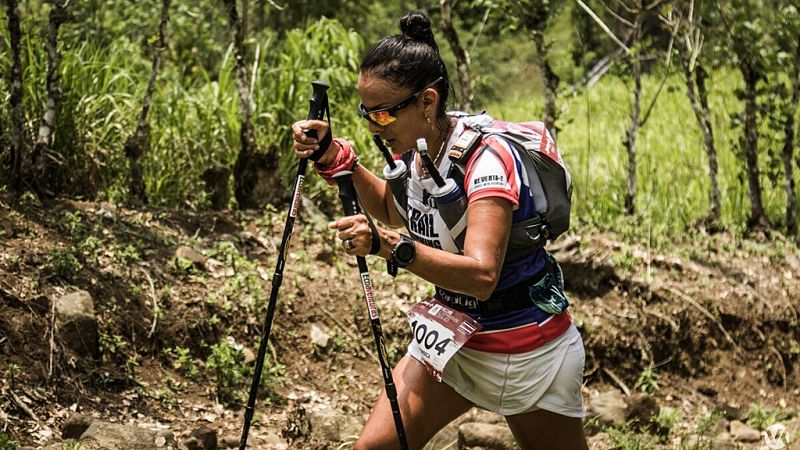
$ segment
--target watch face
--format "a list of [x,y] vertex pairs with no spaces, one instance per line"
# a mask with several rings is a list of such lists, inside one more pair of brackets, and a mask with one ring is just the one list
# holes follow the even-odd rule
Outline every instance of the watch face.
[[404,262],[409,262],[414,259],[415,254],[414,243],[404,242],[396,247],[395,252],[395,256],[397,260]]

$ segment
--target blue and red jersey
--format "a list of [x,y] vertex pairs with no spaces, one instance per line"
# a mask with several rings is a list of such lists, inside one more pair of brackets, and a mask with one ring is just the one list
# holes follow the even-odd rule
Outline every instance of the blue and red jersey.
[[[483,141],[484,151],[476,152],[467,163],[463,186],[470,203],[485,198],[493,197],[507,199],[513,206],[512,224],[535,217],[536,213],[525,170],[517,150],[499,137],[489,137]],[[468,348],[497,353],[520,353],[530,351],[556,338],[569,327],[571,320],[569,314],[551,315],[534,306],[524,309],[489,318],[474,317],[483,325],[483,329],[464,345]],[[410,168],[411,176],[407,187],[408,203],[407,211],[409,232],[414,239],[426,245],[454,253],[459,251],[430,194],[434,186],[432,179],[421,177],[413,163]],[[520,259],[503,264],[496,290],[502,291],[532,278],[545,267],[545,249],[539,249]],[[446,147],[452,146],[465,129],[464,118],[460,118]],[[441,176],[446,177],[450,171],[452,163],[449,158],[443,158],[437,167]],[[447,291],[451,295],[466,296],[457,292]]]

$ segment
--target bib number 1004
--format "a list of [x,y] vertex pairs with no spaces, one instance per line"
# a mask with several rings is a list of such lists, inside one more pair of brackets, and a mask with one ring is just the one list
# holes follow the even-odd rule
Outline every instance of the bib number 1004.
[[419,346],[423,347],[429,351],[436,351],[439,357],[445,352],[452,339],[447,336],[453,334],[442,327],[437,327],[435,322],[429,322],[421,323],[418,319],[411,322],[413,338]]

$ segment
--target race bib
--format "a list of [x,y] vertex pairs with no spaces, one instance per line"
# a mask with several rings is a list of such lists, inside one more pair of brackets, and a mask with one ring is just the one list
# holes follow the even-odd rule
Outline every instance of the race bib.
[[469,316],[448,307],[438,300],[429,297],[414,306],[408,313],[408,317],[412,330],[412,339],[411,346],[415,348],[417,354],[428,371],[436,380],[441,382],[443,371],[447,363],[464,344],[483,327]]

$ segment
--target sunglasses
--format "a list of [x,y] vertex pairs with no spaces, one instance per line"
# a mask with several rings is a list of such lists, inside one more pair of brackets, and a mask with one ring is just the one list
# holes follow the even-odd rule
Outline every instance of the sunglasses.
[[435,80],[418,91],[412,94],[408,97],[400,101],[394,105],[386,108],[375,109],[367,111],[363,104],[359,104],[359,111],[362,117],[370,122],[382,127],[386,126],[396,121],[397,119],[396,113],[409,105],[423,92],[427,89],[432,87],[442,80],[444,77],[440,77]]

